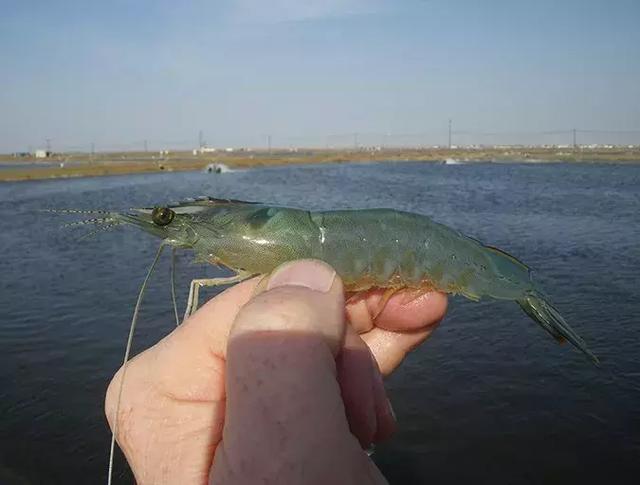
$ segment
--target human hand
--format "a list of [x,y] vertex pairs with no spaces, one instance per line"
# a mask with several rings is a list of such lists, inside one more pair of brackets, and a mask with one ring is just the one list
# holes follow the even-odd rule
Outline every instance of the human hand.
[[[267,279],[244,282],[213,298],[179,328],[129,363],[118,423],[118,440],[139,483],[233,483],[251,483],[264,480],[284,483],[384,483],[383,477],[361,449],[391,434],[395,425],[377,366],[387,375],[401,362],[406,353],[425,339],[445,313],[446,297],[434,292],[412,299],[401,293],[393,297],[374,321],[371,316],[378,313],[382,293],[373,292],[346,304],[350,325],[345,325],[342,282],[328,266],[314,260],[286,264]],[[117,392],[123,370],[118,371],[107,392],[106,413],[113,428]]]

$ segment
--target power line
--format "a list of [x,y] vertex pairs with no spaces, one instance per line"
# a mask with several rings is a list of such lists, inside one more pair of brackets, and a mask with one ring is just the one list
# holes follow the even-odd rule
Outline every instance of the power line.
[[[576,147],[590,145],[640,145],[640,129],[615,130],[570,128],[543,130],[522,130],[486,131],[471,129],[454,129],[452,118],[447,120],[447,134],[446,145],[452,150],[455,140],[456,146],[473,145],[564,145]],[[437,142],[442,136],[442,130],[436,129],[432,131],[410,132],[348,132],[319,135],[292,136],[278,135],[278,143],[284,146],[288,141],[300,147],[341,147],[359,150],[369,146],[376,146],[405,148],[423,146],[428,143],[438,146]],[[100,144],[102,150],[119,151],[138,151],[143,147],[146,153],[150,145],[176,150],[193,149],[194,140],[141,139],[131,142]],[[80,151],[96,153],[96,141],[87,141],[73,146],[60,143],[56,144],[58,152]],[[273,152],[273,134],[263,134],[258,144]],[[53,140],[49,138],[44,138],[46,150],[51,152]],[[201,146],[205,146],[204,134],[201,129],[197,138]]]
[[578,133],[601,134],[640,134],[640,130],[583,130],[579,129],[575,131],[579,132]]

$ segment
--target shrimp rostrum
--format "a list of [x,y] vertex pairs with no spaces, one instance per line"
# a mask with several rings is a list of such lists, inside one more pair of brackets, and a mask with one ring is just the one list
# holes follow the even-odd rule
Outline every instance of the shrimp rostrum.
[[474,301],[485,297],[514,301],[536,322],[559,341],[567,340],[589,357],[595,364],[599,361],[533,282],[529,268],[512,256],[498,249],[483,244],[423,215],[388,209],[310,211],[241,201],[207,198],[188,201],[173,206],[134,210],[129,213],[106,212],[104,217],[96,220],[111,224],[131,224],[162,239],[165,245],[194,250],[197,259],[226,267],[235,272],[233,277],[192,281],[187,310],[187,316],[197,308],[197,293],[200,286],[234,283],[255,275],[267,274],[284,262],[305,258],[319,259],[331,265],[341,277],[347,291],[362,291],[374,288],[386,289],[385,295],[404,288],[462,295]]

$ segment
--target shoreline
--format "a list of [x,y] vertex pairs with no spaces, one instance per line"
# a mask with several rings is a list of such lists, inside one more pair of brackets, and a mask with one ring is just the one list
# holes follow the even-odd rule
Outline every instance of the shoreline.
[[[0,155],[0,181],[11,182],[19,181],[168,172],[203,171],[209,164],[221,164],[231,169],[306,164],[405,161],[445,164],[471,164],[479,162],[508,163],[617,163],[640,164],[640,146],[631,148],[593,149],[579,147],[574,149],[540,148],[446,149],[437,148],[421,149],[380,149],[322,150],[318,149],[237,151],[231,152],[222,151],[210,152],[195,155],[191,152],[181,151],[164,153],[156,152],[117,152],[93,154],[85,153],[56,154],[44,159]],[[1,168],[9,164],[12,168]]]

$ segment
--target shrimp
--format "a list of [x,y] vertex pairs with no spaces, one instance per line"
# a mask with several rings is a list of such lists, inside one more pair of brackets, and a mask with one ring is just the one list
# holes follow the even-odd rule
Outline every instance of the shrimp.
[[193,250],[198,260],[229,268],[236,274],[232,277],[192,281],[186,317],[197,308],[197,287],[236,283],[253,276],[268,274],[281,264],[295,259],[312,258],[321,260],[332,266],[341,277],[347,291],[356,292],[377,288],[395,291],[405,288],[458,294],[475,301],[485,297],[514,301],[537,323],[558,340],[567,340],[597,363],[597,358],[532,281],[530,269],[516,258],[499,249],[482,243],[423,215],[390,209],[377,209],[310,211],[235,200],[206,198],[184,202],[173,206],[138,209],[128,214],[107,212],[104,222],[111,224],[131,224],[163,240],[163,244]]
[[486,245],[424,215],[389,209],[310,211],[235,200],[204,198],[161,207],[136,209],[129,213],[101,211],[102,217],[85,221],[108,227],[123,224],[133,225],[161,239],[162,243],[142,286],[137,302],[124,360],[125,369],[136,319],[145,286],[164,246],[190,249],[195,252],[197,260],[225,267],[235,272],[231,277],[191,281],[185,319],[198,307],[198,295],[200,287],[233,284],[254,276],[268,274],[281,264],[295,259],[312,258],[321,260],[332,266],[340,276],[348,292],[360,292],[375,288],[385,290],[384,302],[397,290],[437,291],[461,295],[476,302],[485,297],[516,302],[529,317],[560,342],[567,340],[598,365],[598,359],[532,281],[530,269],[516,258],[499,249]]

